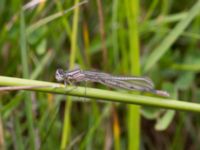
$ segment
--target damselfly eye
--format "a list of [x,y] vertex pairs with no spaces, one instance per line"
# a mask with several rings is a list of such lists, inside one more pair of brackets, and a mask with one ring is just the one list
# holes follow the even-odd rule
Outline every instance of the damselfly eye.
[[63,69],[57,69],[56,74],[58,74],[63,75],[64,73]]
[[55,77],[57,80],[58,81],[63,81],[64,79],[64,73],[63,69],[57,69],[56,72]]

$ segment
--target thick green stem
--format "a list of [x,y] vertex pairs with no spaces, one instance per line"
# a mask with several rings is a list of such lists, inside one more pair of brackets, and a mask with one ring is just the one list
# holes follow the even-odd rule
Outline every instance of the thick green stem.
[[149,96],[145,96],[133,94],[124,93],[106,90],[97,89],[93,88],[77,87],[68,86],[66,87],[62,84],[40,81],[32,80],[17,78],[10,77],[0,76],[0,86],[31,86],[38,85],[48,86],[50,87],[40,88],[30,89],[28,90],[34,91],[47,92],[61,94],[76,96],[91,98],[100,99],[104,101],[113,102],[117,102],[129,104],[133,104],[150,106],[163,108],[188,111],[199,112],[200,112],[200,104],[181,101],[169,98],[153,97]]

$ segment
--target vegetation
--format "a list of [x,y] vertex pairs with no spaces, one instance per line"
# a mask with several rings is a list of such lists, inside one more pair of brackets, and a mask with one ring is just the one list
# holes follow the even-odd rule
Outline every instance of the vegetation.
[[[82,1],[78,0],[72,1],[39,1],[35,0],[28,2],[18,0],[12,1],[0,0],[1,21],[0,44],[1,69],[0,84],[0,113],[0,149],[96,149],[113,149],[117,150],[124,149],[200,149],[198,136],[200,104],[198,100],[200,96],[199,80],[200,62],[199,40],[200,36],[199,30],[200,22],[200,0],[194,1],[178,1],[165,0],[161,1],[156,0],[150,1],[124,0],[123,2],[118,0],[112,1],[99,0],[93,1]],[[156,89],[170,92],[170,98],[159,97],[150,93],[133,92],[117,89],[111,89],[102,85],[90,83],[81,83],[77,85],[70,85],[66,87],[55,80],[55,72],[57,68],[72,69],[77,65],[86,70],[98,70],[118,75],[124,75],[147,76],[154,81]]]

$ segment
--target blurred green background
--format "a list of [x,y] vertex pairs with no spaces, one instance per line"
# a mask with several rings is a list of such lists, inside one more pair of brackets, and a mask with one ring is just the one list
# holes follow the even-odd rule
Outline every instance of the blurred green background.
[[[159,0],[129,0],[120,1],[92,0],[85,1],[73,0],[58,0],[50,1],[40,0],[24,1],[18,0],[12,1],[0,0],[0,61],[1,67],[0,72],[1,76],[7,76],[55,82],[55,72],[57,68],[72,69],[77,63],[82,69],[93,70],[98,70],[118,75],[126,75],[147,76],[153,80],[156,88],[168,91],[173,99],[199,103],[200,98],[200,81],[199,77],[200,65],[200,0],[187,1]],[[181,150],[185,149],[189,150],[200,149],[200,121],[199,114],[182,112],[157,108],[143,107],[125,104],[104,103],[94,100],[88,100],[78,97],[68,97],[64,95],[58,95],[47,93],[17,91],[13,92],[0,92],[0,110],[1,114],[0,127],[0,149],[51,149],[103,149],[108,150],[113,149],[118,150],[123,149],[159,150],[172,149]],[[86,84],[88,86],[110,90],[114,90],[98,84]]]

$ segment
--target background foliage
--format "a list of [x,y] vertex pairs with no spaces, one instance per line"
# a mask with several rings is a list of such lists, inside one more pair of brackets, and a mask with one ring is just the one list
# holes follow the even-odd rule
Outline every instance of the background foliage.
[[[168,91],[172,98],[186,101],[199,103],[200,90],[199,86],[200,56],[200,32],[199,28],[200,24],[200,0],[183,1],[161,0],[143,1],[115,0],[111,1],[99,0],[81,1],[77,0],[73,1],[56,0],[52,1],[24,1],[18,0],[12,1],[0,0],[0,12],[1,16],[0,23],[1,30],[0,35],[0,53],[1,75],[48,81],[55,81],[54,75],[56,69],[60,67],[65,69],[72,68],[78,63],[82,69],[93,69],[100,70],[114,74],[127,75],[142,75],[150,77],[155,83],[156,88]],[[61,95],[33,92],[17,91],[19,92],[4,92],[0,94],[0,110],[1,114],[0,129],[0,149],[101,149],[152,149],[200,149],[199,143],[200,139],[199,134],[199,114],[178,112],[156,108],[132,106],[121,104],[101,103],[101,101],[88,100],[78,97],[68,97]],[[107,89],[105,86],[87,83],[88,86]]]

